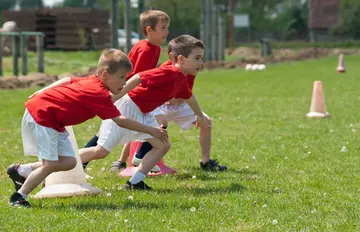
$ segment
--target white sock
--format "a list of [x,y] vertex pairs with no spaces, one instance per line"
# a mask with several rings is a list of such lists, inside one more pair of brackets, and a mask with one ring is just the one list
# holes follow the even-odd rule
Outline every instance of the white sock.
[[23,193],[19,190],[17,192],[25,199],[29,196]]
[[135,184],[140,183],[138,182],[143,181],[146,175],[139,171],[138,171],[131,177],[130,182],[130,183],[134,185]]
[[23,164],[25,165],[20,165],[17,170],[17,171],[22,177],[27,178],[33,170],[31,167],[31,164]]

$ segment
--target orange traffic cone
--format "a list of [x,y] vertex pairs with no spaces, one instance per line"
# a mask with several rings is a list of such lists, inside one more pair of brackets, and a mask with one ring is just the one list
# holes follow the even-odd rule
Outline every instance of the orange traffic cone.
[[[141,146],[142,144],[142,142],[131,142],[130,149],[130,155],[128,159],[128,167],[119,173],[120,176],[125,177],[131,176],[137,171],[137,167],[134,167],[132,163],[133,156],[135,155]],[[169,174],[175,174],[176,172],[176,170],[171,168],[166,165],[165,164],[163,160],[161,160],[157,165],[159,166],[160,170],[160,172],[154,173],[150,172],[146,175],[151,176],[159,176]]]
[[345,73],[346,71],[346,69],[344,63],[344,55],[342,54],[339,55],[338,63],[337,72],[341,73]]
[[325,118],[330,116],[326,110],[322,86],[322,82],[320,81],[315,81],[314,83],[312,95],[312,99],[311,103],[310,112],[305,116],[312,118]]

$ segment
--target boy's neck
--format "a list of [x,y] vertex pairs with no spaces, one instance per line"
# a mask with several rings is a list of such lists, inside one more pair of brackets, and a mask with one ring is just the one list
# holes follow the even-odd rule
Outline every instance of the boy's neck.
[[160,44],[158,44],[154,43],[151,39],[147,38],[145,38],[146,41],[155,46],[160,46]]
[[189,74],[189,73],[182,68],[178,63],[175,63],[174,65],[180,72],[186,76]]

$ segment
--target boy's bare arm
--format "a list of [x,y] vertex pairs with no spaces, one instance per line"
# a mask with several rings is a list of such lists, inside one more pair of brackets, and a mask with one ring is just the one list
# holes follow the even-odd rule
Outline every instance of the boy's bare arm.
[[169,138],[168,137],[166,129],[160,128],[155,128],[145,125],[133,120],[127,118],[123,116],[119,116],[119,117],[112,118],[112,119],[118,126],[131,130],[149,134],[153,136],[153,137],[162,140],[160,141],[165,141]]
[[185,100],[189,105],[195,114],[196,116],[200,117],[204,117],[203,112],[201,109],[201,108],[195,96],[196,95],[192,95],[189,99],[185,99]]
[[39,93],[40,93],[46,90],[57,86],[66,85],[70,84],[70,81],[71,77],[66,77],[64,78],[63,78],[55,82],[48,86],[44,87],[44,88],[37,91],[30,96],[28,97],[31,98]]
[[112,95],[112,101],[114,102],[121,98],[122,97],[139,84],[140,84],[141,80],[139,75],[137,74],[133,76],[128,80],[123,88],[120,93],[116,95]]
[[191,109],[192,109],[196,116],[196,124],[197,128],[198,126],[207,128],[210,127],[209,123],[205,117],[204,116],[203,111],[202,111],[200,106],[195,96],[196,95],[191,95],[193,96],[188,99],[185,99],[185,100],[189,105]]

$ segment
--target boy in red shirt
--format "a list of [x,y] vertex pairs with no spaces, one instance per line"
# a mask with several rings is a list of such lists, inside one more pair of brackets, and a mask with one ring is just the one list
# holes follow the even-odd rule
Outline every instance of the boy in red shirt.
[[[169,16],[165,13],[161,11],[157,10],[150,10],[143,12],[140,16],[140,26],[146,38],[147,39],[137,42],[131,50],[128,56],[133,65],[133,70],[127,76],[127,80],[134,75],[140,72],[156,68],[160,55],[161,49],[160,45],[165,43],[168,33],[168,29],[170,21]],[[112,167],[113,170],[126,168],[126,161],[129,154],[130,143],[128,143],[124,146],[121,157],[119,161],[113,162]],[[98,137],[96,134],[84,147],[91,147],[97,145]],[[157,119],[166,129],[167,122],[163,121],[161,117],[158,117]],[[160,168],[156,165],[152,170],[152,172],[159,172]],[[82,160],[83,164],[83,168],[85,169],[89,162],[83,162]],[[147,147],[152,146],[145,141],[143,146]]]
[[[159,107],[160,110],[163,116],[168,122],[172,121],[179,125],[183,130],[187,130],[196,125],[196,116],[188,104],[182,99],[171,99],[169,102]],[[209,121],[210,127],[204,128],[200,128],[200,133],[199,140],[201,149],[202,157],[200,162],[200,166],[203,170],[208,171],[225,171],[227,167],[218,163],[217,159],[210,159],[211,141],[211,119],[208,115],[204,113],[204,115],[207,119]],[[172,60],[172,49],[175,45],[175,40],[171,40],[168,45],[169,60],[163,63],[160,67],[163,67],[168,65],[172,65],[173,61]],[[195,76],[197,75],[198,71],[196,71],[187,75],[187,82],[190,89],[192,90],[194,85]],[[141,159],[145,156],[148,151],[144,151],[144,149],[140,150],[140,152],[138,153],[136,158]],[[193,37],[189,35],[182,35],[177,38],[190,39]],[[121,157],[125,160],[127,158]]]
[[15,164],[9,166],[7,173],[14,183],[17,192],[13,193],[10,198],[9,205],[18,206],[30,207],[29,202],[25,201],[30,192],[36,188],[48,175],[54,172],[72,170],[76,165],[76,159],[65,126],[76,125],[94,117],[98,116],[104,120],[109,119],[118,127],[123,127],[141,132],[150,134],[161,141],[167,141],[167,134],[165,130],[160,128],[153,128],[128,119],[120,114],[117,108],[114,106],[113,101],[121,97],[120,93],[126,81],[125,77],[132,68],[132,64],[124,53],[119,50],[114,49],[110,49],[103,52],[99,60],[97,70],[97,75],[89,76],[85,78],[64,78],[41,90],[32,95],[30,99],[25,103],[26,109],[22,121],[22,136],[25,155],[38,155],[40,162],[21,165]]
[[[196,115],[196,125],[205,128],[209,126],[196,99],[188,87],[186,75],[200,70],[203,64],[204,46],[202,42],[193,37],[191,39],[183,40],[176,40],[176,45],[173,49],[174,65],[170,65],[142,72],[135,75],[127,81],[126,85],[122,91],[127,94],[114,104],[125,117],[130,118],[148,125],[154,126],[158,125],[153,111],[158,107],[173,98],[184,98]],[[152,148],[144,158],[142,159],[138,169],[126,184],[126,188],[131,189],[141,189],[149,190],[152,188],[146,185],[143,181],[148,172],[157,164],[166,153],[170,146],[169,142],[156,141],[150,136],[140,136],[136,133],[122,128],[117,128],[111,120],[104,120],[101,125],[98,143],[97,147],[84,148],[79,151],[81,158],[83,162],[106,157],[117,144],[123,144],[128,142],[137,140],[150,142]]]

